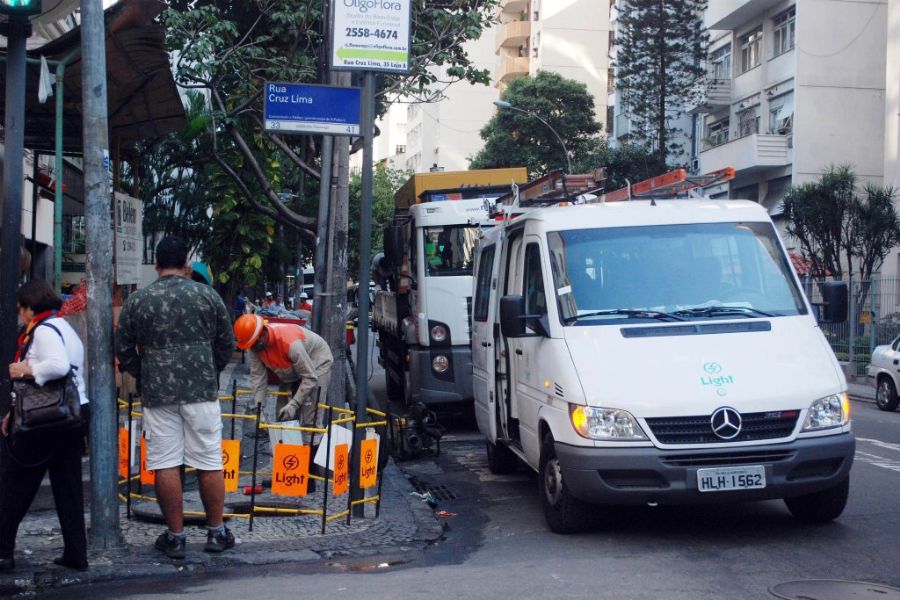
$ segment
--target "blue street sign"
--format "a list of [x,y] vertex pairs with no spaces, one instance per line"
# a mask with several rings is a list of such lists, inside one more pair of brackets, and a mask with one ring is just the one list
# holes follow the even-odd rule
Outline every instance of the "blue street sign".
[[360,117],[361,95],[359,88],[352,88],[305,84],[274,82],[267,82],[265,86],[264,107],[264,129],[273,132],[360,136]]

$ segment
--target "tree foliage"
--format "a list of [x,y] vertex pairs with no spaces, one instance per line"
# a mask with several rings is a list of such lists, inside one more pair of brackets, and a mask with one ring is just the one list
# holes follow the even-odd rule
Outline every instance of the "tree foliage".
[[869,184],[864,187],[861,196],[855,173],[849,165],[830,166],[818,180],[791,187],[786,194],[784,204],[788,233],[800,243],[802,254],[811,262],[813,274],[819,276],[829,275],[840,280],[845,274],[858,275],[861,280],[868,281],[881,266],[891,249],[900,242],[900,218],[894,206],[895,190],[890,187],[883,188]]
[[[515,110],[499,109],[479,133],[486,144],[470,161],[470,168],[476,169],[525,166],[530,177],[544,175],[555,169],[567,170],[567,162],[563,147],[550,128],[556,131],[568,152],[573,171],[580,172],[594,168],[603,144],[600,134],[601,126],[596,120],[593,99],[584,84],[552,72],[540,71],[536,76],[514,79],[504,93],[503,100],[528,114]],[[544,125],[536,116],[550,125]]]
[[700,25],[708,0],[626,0],[619,5],[616,69],[618,93],[632,123],[631,141],[652,147],[662,162],[667,162],[668,157],[681,152],[670,123],[682,115],[684,97],[700,92],[692,84],[705,73],[704,65],[708,37]]

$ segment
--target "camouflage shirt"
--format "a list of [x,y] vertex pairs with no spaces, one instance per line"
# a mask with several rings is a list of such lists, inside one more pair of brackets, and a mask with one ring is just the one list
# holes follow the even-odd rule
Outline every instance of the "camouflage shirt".
[[143,406],[191,403],[216,400],[218,392],[218,374],[228,363],[235,344],[228,312],[220,296],[210,287],[176,275],[169,275],[158,279],[153,283],[129,296],[120,315],[116,337],[116,352],[121,370],[140,378]]

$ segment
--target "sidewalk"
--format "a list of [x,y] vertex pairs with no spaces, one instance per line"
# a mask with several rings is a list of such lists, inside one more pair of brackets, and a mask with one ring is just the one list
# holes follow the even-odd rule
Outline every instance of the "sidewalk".
[[[315,562],[335,556],[366,556],[428,543],[441,537],[442,527],[427,504],[410,494],[416,490],[390,460],[383,473],[380,515],[376,520],[374,505],[366,505],[366,517],[353,519],[348,525],[345,518],[328,523],[325,534],[321,535],[321,518],[317,516],[254,517],[254,530],[250,533],[247,518],[232,518],[227,523],[238,541],[235,548],[218,555],[202,552],[207,532],[202,523],[184,526],[188,536],[187,558],[173,561],[153,548],[153,542],[165,528],[164,524],[126,518],[125,503],[120,503],[120,527],[124,541],[118,549],[89,552],[90,570],[82,573],[55,566],[51,561],[62,553],[62,539],[55,511],[51,508],[30,513],[21,524],[16,545],[16,570],[0,574],[0,596],[34,592],[49,588],[141,577],[169,577],[208,570],[294,562]],[[239,388],[246,389],[246,367],[237,355],[222,376],[222,396],[231,394],[231,379],[237,379]],[[237,503],[248,504],[250,497],[239,493],[226,495],[226,512],[243,512],[233,508]],[[252,452],[252,429],[247,421],[242,442],[242,464]],[[185,510],[202,510],[197,492],[185,492]],[[343,509],[347,496],[329,498],[330,514]],[[158,513],[156,506],[146,502],[132,504],[133,512]],[[321,500],[321,486],[318,492],[292,505],[300,506]],[[238,413],[249,413],[250,397],[242,396],[238,404]],[[272,457],[261,453],[260,470]],[[277,497],[280,504],[291,504],[291,498]],[[90,511],[86,500],[86,518],[89,527]],[[239,490],[250,483],[242,478]],[[230,403],[225,402],[223,412],[230,411]],[[225,435],[230,431],[230,422],[226,421]],[[265,494],[257,498],[272,499],[271,495]]]

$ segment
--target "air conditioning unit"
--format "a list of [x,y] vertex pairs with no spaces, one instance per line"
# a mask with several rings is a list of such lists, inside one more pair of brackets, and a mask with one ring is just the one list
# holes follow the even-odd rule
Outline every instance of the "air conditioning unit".
[[778,134],[785,135],[789,134],[792,130],[792,116],[788,116],[778,121],[778,125],[776,130]]
[[694,174],[699,173],[700,167],[700,163],[699,158],[692,158],[690,162],[690,170],[692,174]]

